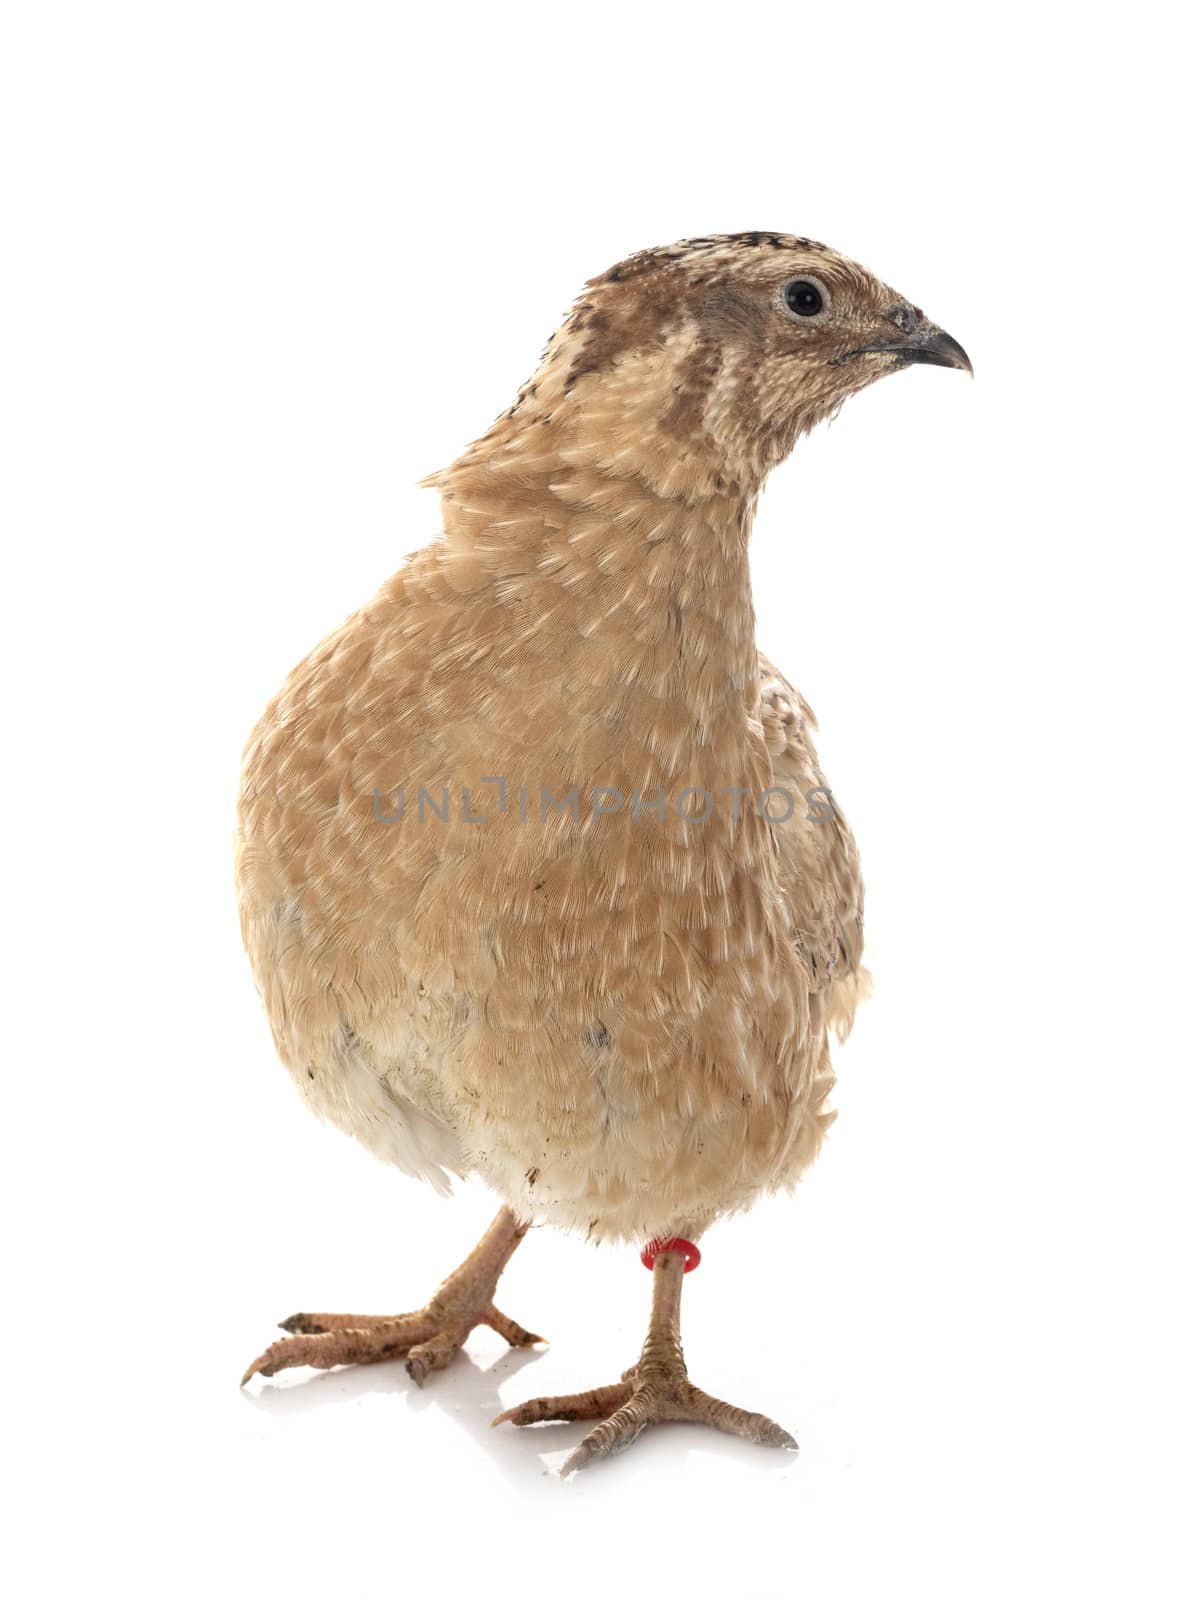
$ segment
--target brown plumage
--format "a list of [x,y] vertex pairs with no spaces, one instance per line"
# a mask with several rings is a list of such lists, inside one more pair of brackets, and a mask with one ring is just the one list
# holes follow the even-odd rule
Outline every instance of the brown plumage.
[[[811,240],[761,233],[696,240],[635,256],[589,284],[511,409],[433,483],[441,492],[445,530],[294,671],[249,741],[239,815],[238,882],[245,941],[281,1056],[312,1108],[403,1169],[444,1187],[448,1174],[480,1174],[506,1207],[483,1246],[416,1324],[303,1316],[250,1370],[407,1354],[415,1377],[449,1360],[475,1321],[488,1321],[498,1271],[532,1217],[607,1239],[696,1238],[712,1220],[797,1179],[816,1154],[829,1116],[829,1031],[848,1032],[862,987],[862,891],[854,842],[817,764],[806,703],[756,650],[748,558],[751,518],[764,477],[804,432],[872,381],[913,361],[970,368],[959,346],[867,271]],[[656,1415],[689,1415],[779,1443],[782,1431],[691,1391],[677,1350],[677,1252],[657,1261],[655,1346],[618,1386],[520,1408],[522,1422],[569,1412],[605,1417],[573,1464],[615,1448]]]

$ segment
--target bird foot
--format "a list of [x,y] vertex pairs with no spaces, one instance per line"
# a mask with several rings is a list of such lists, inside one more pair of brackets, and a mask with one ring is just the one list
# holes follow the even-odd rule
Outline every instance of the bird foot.
[[624,1374],[620,1383],[577,1394],[533,1399],[499,1414],[492,1425],[510,1422],[522,1427],[541,1422],[603,1419],[583,1439],[561,1468],[563,1477],[628,1448],[650,1423],[677,1421],[700,1423],[761,1444],[796,1450],[794,1438],[766,1416],[742,1410],[715,1398],[691,1383],[681,1356],[668,1362],[645,1356]]
[[493,1298],[500,1273],[526,1229],[503,1210],[472,1255],[447,1279],[422,1311],[394,1316],[309,1313],[297,1313],[278,1324],[290,1337],[274,1342],[253,1361],[241,1380],[243,1387],[256,1373],[269,1377],[287,1368],[305,1366],[321,1369],[366,1364],[404,1357],[409,1377],[420,1387],[429,1374],[447,1367],[474,1327],[484,1324],[499,1333],[514,1347],[547,1342],[540,1336],[529,1332],[496,1308]]

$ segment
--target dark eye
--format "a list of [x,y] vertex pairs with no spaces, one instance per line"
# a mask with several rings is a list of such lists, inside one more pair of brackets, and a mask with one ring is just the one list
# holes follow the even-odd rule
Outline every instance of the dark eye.
[[803,317],[812,317],[818,315],[825,307],[825,297],[822,289],[815,281],[805,278],[799,278],[786,285],[784,293],[785,303],[794,314]]

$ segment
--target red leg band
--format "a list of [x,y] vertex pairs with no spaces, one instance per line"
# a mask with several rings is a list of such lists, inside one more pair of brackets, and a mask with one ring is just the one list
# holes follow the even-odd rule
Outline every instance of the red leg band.
[[649,1269],[653,1268],[655,1257],[665,1251],[673,1251],[683,1254],[687,1258],[684,1269],[685,1273],[692,1271],[700,1263],[701,1253],[697,1245],[686,1239],[676,1237],[668,1239],[653,1240],[641,1251],[641,1262]]

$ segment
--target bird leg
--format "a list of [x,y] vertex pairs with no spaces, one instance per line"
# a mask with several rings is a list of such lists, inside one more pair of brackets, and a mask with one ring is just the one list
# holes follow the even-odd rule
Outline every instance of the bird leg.
[[483,1324],[496,1330],[514,1347],[546,1342],[518,1325],[494,1306],[493,1297],[499,1277],[528,1228],[504,1207],[469,1257],[443,1282],[423,1311],[395,1316],[297,1313],[278,1325],[293,1337],[274,1342],[247,1368],[242,1385],[257,1373],[270,1377],[285,1368],[303,1366],[325,1369],[347,1364],[366,1364],[405,1356],[408,1374],[420,1387],[428,1375],[447,1366],[475,1326]]
[[629,1447],[648,1424],[665,1421],[685,1421],[703,1424],[763,1444],[796,1449],[794,1438],[767,1417],[738,1409],[707,1394],[690,1382],[683,1354],[680,1333],[680,1304],[685,1258],[679,1251],[663,1249],[653,1260],[653,1305],[648,1333],[638,1362],[624,1373],[619,1383],[577,1394],[533,1399],[500,1414],[493,1425],[508,1421],[520,1426],[546,1421],[600,1420],[563,1464],[563,1476]]

